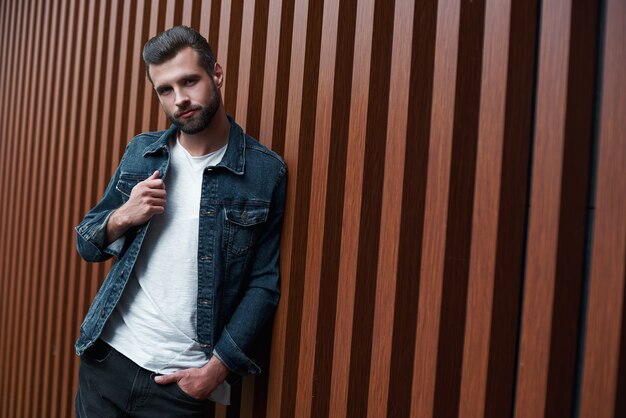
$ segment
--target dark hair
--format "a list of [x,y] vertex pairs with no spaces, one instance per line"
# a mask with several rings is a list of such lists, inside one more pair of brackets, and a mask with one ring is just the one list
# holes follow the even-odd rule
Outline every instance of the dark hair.
[[151,65],[156,65],[161,64],[173,58],[182,50],[189,47],[196,51],[201,66],[211,75],[215,66],[216,60],[210,46],[205,38],[195,30],[186,26],[175,26],[163,32],[148,40],[144,46],[142,55],[145,63],[148,79],[152,82],[149,69]]

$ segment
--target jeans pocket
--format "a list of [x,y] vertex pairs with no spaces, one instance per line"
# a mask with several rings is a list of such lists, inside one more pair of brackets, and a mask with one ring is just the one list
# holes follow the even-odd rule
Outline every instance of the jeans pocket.
[[98,338],[94,344],[87,349],[83,354],[83,358],[97,363],[102,363],[107,360],[113,351],[112,347],[103,341]]
[[205,399],[198,399],[193,397],[183,390],[178,384],[179,383],[174,383],[172,384],[176,391],[179,396],[180,397],[181,397],[185,400],[194,402],[199,403],[204,403],[208,401]]

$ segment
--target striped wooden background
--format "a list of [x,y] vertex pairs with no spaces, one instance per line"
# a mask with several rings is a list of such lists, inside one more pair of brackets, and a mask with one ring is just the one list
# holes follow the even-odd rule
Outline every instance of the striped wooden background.
[[246,381],[231,408],[216,407],[214,415],[268,418],[487,417],[626,417],[626,54],[626,3],[622,0],[248,0],[244,1],[138,0],[2,0],[0,9],[0,417],[71,417],[78,370],[73,348],[78,326],[109,265],[93,265],[80,261],[74,249],[73,227],[100,196],[130,137],[141,131],[164,128],[167,123],[145,77],[140,55],[143,42],[163,29],[182,22],[206,34],[227,74],[223,93],[228,111],[254,136],[286,157],[290,172],[282,255],[283,295],[276,318],[268,372]]

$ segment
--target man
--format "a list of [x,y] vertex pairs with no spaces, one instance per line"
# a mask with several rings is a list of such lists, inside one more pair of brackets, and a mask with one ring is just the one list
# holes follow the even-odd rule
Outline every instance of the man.
[[75,403],[77,417],[118,416],[158,417],[204,416],[210,400],[229,404],[230,384],[239,377],[261,371],[251,357],[258,335],[273,314],[279,298],[279,247],[286,188],[286,166],[279,156],[250,137],[225,112],[220,91],[225,76],[205,39],[191,28],[180,26],[168,30],[147,41],[143,51],[147,72],[164,111],[173,125],[165,131],[140,134],[130,142],[101,200],[76,228],[78,253],[86,260],[100,262],[114,256],[116,261],[95,298],[80,329],[76,350],[80,356],[79,385]]

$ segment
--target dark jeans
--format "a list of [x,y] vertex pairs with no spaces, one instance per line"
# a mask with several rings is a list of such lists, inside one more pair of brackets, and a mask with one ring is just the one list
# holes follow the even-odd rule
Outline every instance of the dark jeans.
[[208,417],[213,402],[206,400],[196,400],[185,393],[177,384],[159,385],[153,381],[155,374],[139,366],[102,341],[100,339],[82,355],[80,361],[78,390],[75,400],[76,417],[88,417],[150,417]]

